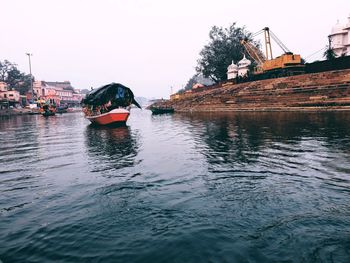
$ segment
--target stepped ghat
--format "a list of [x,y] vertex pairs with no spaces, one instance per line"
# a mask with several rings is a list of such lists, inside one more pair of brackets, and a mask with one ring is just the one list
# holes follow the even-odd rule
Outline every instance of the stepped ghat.
[[300,75],[235,84],[229,81],[188,93],[183,94],[176,99],[165,102],[160,102],[157,106],[170,106],[174,108],[176,112],[191,112],[195,111],[199,112],[214,111],[305,111],[312,110],[316,111],[321,110],[350,110],[350,69],[331,71]]

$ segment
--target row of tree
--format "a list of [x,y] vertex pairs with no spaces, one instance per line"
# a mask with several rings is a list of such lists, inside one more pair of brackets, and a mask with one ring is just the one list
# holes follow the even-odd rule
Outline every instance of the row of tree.
[[0,61],[0,82],[5,82],[9,88],[10,89],[19,91],[21,95],[24,95],[30,90],[31,86],[31,78],[30,74],[26,74],[20,71],[16,66],[16,64],[12,63],[7,60],[3,60],[5,61]]

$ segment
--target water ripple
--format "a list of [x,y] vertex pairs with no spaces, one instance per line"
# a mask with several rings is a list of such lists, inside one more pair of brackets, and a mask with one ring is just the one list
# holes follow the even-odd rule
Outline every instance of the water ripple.
[[0,234],[2,238],[0,253],[2,262],[83,262],[87,261],[114,262],[230,262],[235,261],[246,262],[347,262],[350,257],[350,208],[349,204],[350,184],[350,115],[342,113],[234,113],[179,114],[152,116],[148,110],[132,110],[127,127],[93,127],[79,114],[65,114],[49,118],[38,116],[21,116],[0,121]]

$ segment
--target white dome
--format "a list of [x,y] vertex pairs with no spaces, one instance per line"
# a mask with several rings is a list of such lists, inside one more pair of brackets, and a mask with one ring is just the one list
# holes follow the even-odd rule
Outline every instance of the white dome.
[[244,54],[244,56],[243,59],[238,62],[238,67],[248,67],[251,63],[251,61],[246,58]]
[[235,64],[234,64],[233,60],[232,63],[228,66],[227,70],[230,71],[238,71],[238,66]]
[[331,34],[332,35],[340,34],[344,33],[344,29],[343,31],[344,26],[339,23],[339,19],[336,24],[332,27]]

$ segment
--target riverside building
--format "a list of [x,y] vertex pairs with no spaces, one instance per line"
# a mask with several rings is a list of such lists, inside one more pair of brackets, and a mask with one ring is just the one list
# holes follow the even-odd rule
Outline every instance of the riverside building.
[[35,93],[37,97],[43,100],[54,99],[57,104],[62,105],[75,106],[79,106],[81,101],[84,96],[78,89],[74,89],[69,81],[58,82],[42,81],[34,81],[33,88]]
[[350,55],[350,15],[349,13],[347,24],[345,25],[340,24],[339,19],[336,24],[337,25],[334,25],[329,36],[331,43],[331,47],[336,55],[337,57],[345,55],[345,56]]

